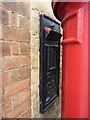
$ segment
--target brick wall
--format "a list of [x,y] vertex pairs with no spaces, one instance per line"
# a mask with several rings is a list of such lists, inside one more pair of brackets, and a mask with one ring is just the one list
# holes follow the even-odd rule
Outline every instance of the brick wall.
[[[49,0],[43,2],[37,2],[37,0],[33,0],[31,4],[29,1],[31,0],[14,0],[14,2],[0,2],[0,116],[4,118],[54,118],[58,118],[60,115],[60,98],[43,114],[39,114],[39,41],[40,43],[39,36],[39,31],[40,25],[39,14],[42,12],[55,19],[55,18],[52,11],[51,5],[51,1]],[[61,77],[61,72],[60,75]]]
[[[18,118],[16,117],[25,118],[30,118],[31,116],[31,91],[30,87],[31,81],[31,71],[30,52],[30,5],[29,0],[26,0],[26,2],[19,1],[17,2],[0,2],[0,52],[0,77],[0,116],[2,116],[8,118]],[[2,36],[1,34],[2,32]]]

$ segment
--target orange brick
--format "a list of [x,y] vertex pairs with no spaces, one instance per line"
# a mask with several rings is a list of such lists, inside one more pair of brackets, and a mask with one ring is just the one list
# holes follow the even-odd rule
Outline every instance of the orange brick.
[[27,67],[23,68],[21,68],[20,71],[20,79],[23,79],[30,78],[30,67],[25,68]]
[[12,109],[11,99],[9,99],[5,101],[2,103],[2,110],[3,114],[7,113],[8,112]]
[[30,5],[26,4],[24,3],[26,2],[20,2],[19,9],[19,13],[24,16],[28,18],[30,18]]
[[2,84],[3,86],[7,85],[11,83],[11,72],[2,72]]
[[3,40],[7,40],[20,41],[29,42],[30,40],[30,32],[22,30],[12,27],[3,26],[2,29],[2,38]]
[[13,42],[12,45],[12,55],[18,55],[19,53],[19,44],[17,42]]
[[30,44],[28,43],[21,43],[20,46],[20,54],[25,55],[29,55],[30,53]]
[[15,28],[4,26],[2,28],[2,39],[5,40],[13,40],[17,41],[19,39],[18,36],[19,31],[18,33],[19,30]]
[[2,101],[3,89],[3,87],[0,87],[0,101]]
[[12,97],[13,104],[13,108],[14,107],[18,105],[19,105],[19,95],[18,94]]
[[2,2],[3,7],[14,12],[18,12],[19,10],[19,2],[16,1],[18,0],[14,0],[14,2]]
[[3,99],[7,98],[14,95],[19,92],[25,89],[28,89],[30,86],[30,79],[28,77],[28,79],[21,81],[15,82],[15,83],[8,86],[4,87]]
[[26,2],[16,2],[19,0],[14,0],[14,2],[2,2],[4,8],[5,8],[12,11],[20,14],[29,18],[30,18],[30,7],[29,3],[27,4],[24,3]]
[[10,43],[8,42],[2,42],[2,56],[9,56],[10,54]]
[[26,101],[23,105],[22,103],[21,108],[23,108],[22,112],[23,110],[24,112],[30,108],[31,106],[31,100]]
[[4,58],[0,57],[0,71],[2,71],[2,63],[3,59]]
[[19,41],[29,42],[30,40],[30,32],[22,30],[20,30],[19,33],[19,35],[18,35],[20,39]]
[[2,72],[0,72],[0,88],[2,85]]
[[3,70],[7,70],[11,69],[18,68],[20,64],[19,57],[14,57],[10,56],[12,57],[4,57],[2,63],[2,68]]
[[0,39],[2,39],[2,26],[0,26]]
[[1,81],[0,86],[4,86],[12,83],[13,82],[17,81],[18,79],[19,81],[19,70],[12,70],[14,71],[5,72],[1,72],[0,75],[1,76],[0,79],[2,76],[2,83]]
[[20,101],[22,102],[30,98],[31,94],[31,91],[29,90],[25,90],[21,92],[20,93]]
[[0,8],[0,24],[8,25],[9,23],[9,15],[7,11],[3,9]]
[[29,19],[25,17],[19,16],[19,27],[21,28],[29,31],[30,29],[30,20]]
[[29,110],[22,115],[21,118],[31,118],[31,109]]
[[0,69],[4,70],[8,70],[17,68],[21,66],[22,67],[31,65],[30,64],[30,56],[12,56],[14,57],[11,56],[9,57],[5,57],[0,60],[2,64],[1,63],[2,68]]
[[15,26],[18,27],[18,16],[15,12],[11,12],[10,15],[10,24],[11,26]]
[[0,119],[2,116],[2,103],[0,103]]
[[7,11],[6,10],[2,10],[2,24],[7,25],[9,24],[9,15]]
[[6,114],[6,117],[9,118],[16,118],[17,117],[24,112],[29,109],[31,105],[31,101],[29,100],[24,103],[14,108],[13,110]]
[[2,1],[0,1],[0,7],[2,7]]
[[2,56],[2,42],[0,42],[0,56]]
[[11,81],[14,82],[18,80],[19,80],[19,70],[14,70],[12,71],[11,72]]
[[0,24],[2,24],[2,9],[0,7]]
[[22,67],[31,65],[30,64],[30,56],[23,56],[19,59],[21,59],[20,62],[20,66]]

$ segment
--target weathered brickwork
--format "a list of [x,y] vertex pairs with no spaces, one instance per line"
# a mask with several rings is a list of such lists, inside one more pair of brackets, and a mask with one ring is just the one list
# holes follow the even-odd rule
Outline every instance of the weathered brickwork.
[[[39,36],[40,23],[39,16],[40,13],[44,13],[49,16],[55,19],[55,18],[52,11],[51,5],[51,1],[49,0],[42,0],[42,2],[37,2],[37,0],[32,0],[32,2],[29,1],[31,0],[14,0],[14,2],[0,2],[0,117],[7,118],[56,118],[60,117],[60,98],[43,114],[39,114],[39,61],[39,45],[40,41]],[[60,78],[62,77],[60,71]],[[60,62],[61,66],[63,65]],[[60,59],[62,60],[61,56]]]
[[[7,118],[30,118],[31,116],[31,87],[30,89],[31,81],[31,69],[30,50],[30,2],[28,1],[16,1],[16,0],[13,2],[0,2],[0,46],[0,66],[2,66],[2,68],[0,70],[0,116]],[[1,34],[2,32],[2,36]]]
[[[47,1],[49,2],[43,0],[42,2],[37,2],[37,0],[33,0],[32,4],[31,7],[32,5],[31,16],[31,37],[32,35],[31,40],[31,97],[32,103],[31,101],[32,105],[31,107],[32,111],[32,117],[35,118],[56,118],[60,117],[60,98],[52,105],[53,106],[49,108],[44,114],[40,114],[39,111],[40,110],[39,107],[39,63],[40,65],[39,60],[39,45],[40,41],[39,36],[40,22],[40,18],[39,20],[40,16],[39,17],[40,13],[43,13],[49,16],[54,19],[55,19],[55,18],[52,11],[51,5],[51,1],[49,0]],[[60,75],[61,77],[61,74]]]

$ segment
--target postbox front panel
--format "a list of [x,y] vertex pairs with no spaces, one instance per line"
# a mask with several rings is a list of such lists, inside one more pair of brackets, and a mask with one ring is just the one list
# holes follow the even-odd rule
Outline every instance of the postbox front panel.
[[[61,36],[59,32],[60,30],[59,24],[50,18],[44,15],[41,15],[40,18],[40,28],[41,26],[40,31],[40,112],[43,113],[50,107],[59,96],[59,71],[60,55],[60,36]],[[44,29],[47,28],[47,31]]]
[[[74,16],[70,16],[68,19],[67,18],[63,24],[63,33],[64,39],[76,38],[77,36],[77,16],[76,15],[72,15]],[[73,32],[70,32],[71,31]]]

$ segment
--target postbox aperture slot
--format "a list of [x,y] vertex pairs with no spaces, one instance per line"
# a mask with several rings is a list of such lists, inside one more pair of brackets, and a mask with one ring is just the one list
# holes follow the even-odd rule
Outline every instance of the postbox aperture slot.
[[47,39],[54,40],[58,41],[56,40],[60,40],[61,36],[62,36],[60,32],[52,29],[52,25],[51,28],[45,27],[44,31],[45,29],[45,38]]

